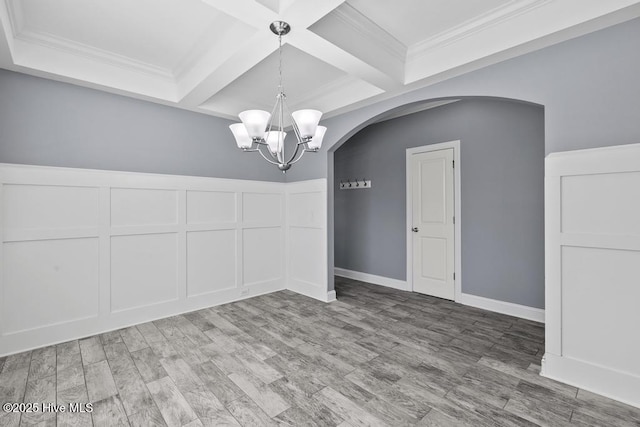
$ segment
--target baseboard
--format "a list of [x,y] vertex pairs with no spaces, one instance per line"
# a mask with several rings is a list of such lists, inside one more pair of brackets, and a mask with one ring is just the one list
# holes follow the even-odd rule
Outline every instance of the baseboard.
[[316,284],[295,279],[290,279],[287,288],[289,290],[305,296],[319,300],[325,302],[331,302],[336,300],[336,295],[335,290],[327,291],[326,285],[323,287]]
[[545,323],[545,311],[542,309],[511,303],[468,294],[462,293],[456,298],[456,302],[466,305],[491,311],[542,323]]
[[586,362],[552,354],[546,352],[542,360],[541,375],[545,377],[565,383],[621,402],[635,407],[640,408],[640,377]]
[[348,278],[387,287],[405,291],[409,291],[408,286],[406,281],[360,272],[334,267],[334,274],[337,276]]
[[326,302],[329,302],[336,301],[336,291],[334,290],[327,292],[327,298]]
[[[42,334],[35,330],[27,336],[17,336],[17,340],[9,334],[6,344],[0,351],[0,358],[66,342],[85,338],[142,324],[185,314],[209,308],[240,301],[285,290],[284,286],[279,285],[272,288],[264,287],[248,295],[240,295],[240,288],[233,288],[239,292],[235,294],[226,293],[227,298],[216,301],[202,301],[197,304],[187,305],[185,299],[183,304],[172,311],[163,312],[161,311],[148,316],[124,319],[102,323],[97,326],[88,321],[80,321],[81,327],[71,324],[56,325],[55,329],[51,329]],[[0,338],[0,344],[4,343]]]

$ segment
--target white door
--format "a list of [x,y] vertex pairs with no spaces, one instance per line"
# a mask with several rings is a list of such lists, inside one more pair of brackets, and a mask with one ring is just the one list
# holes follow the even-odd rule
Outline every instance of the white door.
[[451,148],[440,150],[413,154],[411,158],[412,208],[413,286],[414,291],[442,298],[453,300],[454,296],[454,198],[454,152]]

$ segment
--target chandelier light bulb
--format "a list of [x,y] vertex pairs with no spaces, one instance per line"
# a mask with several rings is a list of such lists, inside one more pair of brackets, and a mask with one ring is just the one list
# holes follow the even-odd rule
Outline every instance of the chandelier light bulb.
[[311,141],[308,142],[308,145],[309,149],[319,149],[321,148],[323,139],[327,128],[323,126],[318,126],[314,135]]
[[235,138],[238,148],[245,149],[252,147],[252,138],[250,137],[244,124],[240,123],[236,123],[229,126],[229,127],[233,134]]
[[261,110],[248,110],[240,113],[239,117],[246,129],[249,136],[254,139],[263,139],[268,125],[272,115],[269,112]]
[[304,110],[299,110],[292,113],[292,116],[299,130],[300,135],[303,139],[305,138],[314,137],[319,121],[323,113],[317,110],[307,109]]
[[281,153],[282,149],[286,135],[286,132],[280,131],[269,131],[266,135],[266,142],[268,146],[269,150],[272,154]]

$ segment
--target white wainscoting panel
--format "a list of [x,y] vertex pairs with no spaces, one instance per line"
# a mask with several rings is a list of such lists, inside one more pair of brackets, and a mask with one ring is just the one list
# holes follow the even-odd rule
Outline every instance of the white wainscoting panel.
[[287,184],[286,190],[287,222],[286,232],[287,246],[287,277],[288,289],[324,301],[331,301],[335,299],[335,291],[328,291],[327,250],[327,184],[326,179],[318,179]]
[[640,408],[640,339],[637,331],[640,320],[638,305],[640,298],[640,164],[640,144],[556,153],[547,157],[545,185],[546,290],[546,345],[541,374]]
[[561,227],[563,233],[594,233],[606,235],[633,235],[640,236],[640,204],[635,204],[632,195],[640,190],[640,172],[626,172],[620,173],[568,176],[562,177],[561,187],[562,193],[562,203],[561,210],[562,220]]
[[98,188],[84,187],[36,185],[5,185],[3,189],[3,226],[6,232],[34,230],[84,228],[99,227],[99,193]]
[[93,238],[12,242],[4,244],[3,275],[3,286],[2,325],[4,334],[16,334],[23,332],[98,316],[99,265],[98,238]]
[[[636,330],[640,324],[640,311],[638,307],[639,298],[629,298],[631,287],[633,296],[640,297],[640,251],[636,251],[564,246],[562,250],[563,275],[562,282],[562,355],[569,358],[587,360],[601,366],[615,366],[617,370],[640,377],[640,333],[625,338],[624,342],[620,342],[621,337],[615,332],[625,325],[633,325]],[[615,315],[601,315],[597,313],[615,313]],[[617,347],[619,351],[610,351]]]
[[284,280],[283,261],[284,242],[283,239],[283,229],[279,227],[277,228],[247,228],[243,230],[243,260],[245,260],[243,271],[243,285],[248,286],[264,282],[279,281]]
[[283,195],[279,193],[266,194],[264,193],[243,193],[243,221],[246,223],[267,223],[280,224],[283,216]]
[[290,277],[294,279],[313,284],[321,284],[325,277],[326,265],[322,264],[318,261],[323,259],[322,244],[323,240],[326,236],[325,230],[318,228],[291,227],[289,231],[289,248],[290,254],[298,254],[290,265]]
[[0,356],[77,338],[286,288],[285,250],[285,183],[278,183],[33,166],[0,164]]
[[112,236],[111,241],[111,281],[110,285],[111,293],[111,309],[112,313],[144,307],[178,299],[178,241],[176,233],[148,234],[124,236]]
[[238,286],[237,273],[237,231],[233,229],[223,230],[195,231],[187,233],[187,297],[194,297],[234,288]]
[[236,193],[232,192],[194,191],[187,191],[187,224],[205,224],[228,223],[235,223],[237,220],[237,201]]
[[146,189],[113,188],[111,191],[111,226],[134,226],[157,225],[174,225],[178,223],[178,193],[174,190]]

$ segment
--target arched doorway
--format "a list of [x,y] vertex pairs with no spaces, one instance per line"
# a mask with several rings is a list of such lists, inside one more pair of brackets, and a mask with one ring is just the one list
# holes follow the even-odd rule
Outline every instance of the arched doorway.
[[[431,100],[398,108],[373,118],[332,149],[329,188],[333,190],[334,264],[339,274],[368,280],[388,286],[406,288],[407,278],[406,263],[406,194],[405,153],[408,148],[454,140],[461,140],[461,199],[462,209],[461,252],[462,272],[461,301],[473,305],[482,299],[542,309],[544,301],[544,227],[543,219],[544,139],[544,111],[540,105],[499,98],[475,97]],[[343,191],[339,189],[340,180],[369,179],[373,187],[360,191]]]

